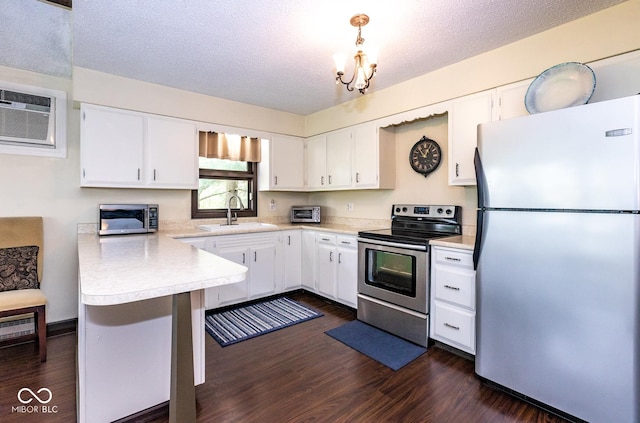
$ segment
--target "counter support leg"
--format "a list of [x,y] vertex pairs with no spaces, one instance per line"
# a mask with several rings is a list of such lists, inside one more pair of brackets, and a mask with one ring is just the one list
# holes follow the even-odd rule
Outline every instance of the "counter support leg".
[[171,373],[170,404],[170,423],[191,423],[196,421],[196,408],[194,378],[193,347],[192,334],[191,301],[190,292],[173,295],[172,330]]

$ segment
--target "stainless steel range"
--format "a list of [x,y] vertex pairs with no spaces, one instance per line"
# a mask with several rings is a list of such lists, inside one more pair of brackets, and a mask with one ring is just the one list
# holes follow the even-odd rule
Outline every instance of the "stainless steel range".
[[358,233],[358,305],[357,316],[360,320],[413,342],[426,348],[428,339],[429,291],[429,240],[432,239],[461,234],[461,208],[457,206],[437,206],[406,204],[397,204],[392,207],[391,229],[364,231]]

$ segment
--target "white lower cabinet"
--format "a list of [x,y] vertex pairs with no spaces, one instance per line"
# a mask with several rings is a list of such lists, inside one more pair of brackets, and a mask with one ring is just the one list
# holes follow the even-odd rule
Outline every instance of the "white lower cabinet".
[[431,252],[431,310],[430,333],[431,338],[471,354],[475,354],[475,325],[476,305],[475,272],[473,268],[472,252],[468,250],[434,246]]
[[205,309],[211,309],[243,302],[301,288],[354,308],[357,308],[357,240],[355,236],[320,231],[295,229],[291,230],[245,234],[183,238],[179,240],[249,268],[247,278],[241,282],[205,290]]
[[211,288],[205,290],[205,308],[210,309],[242,302],[252,299],[276,294],[276,253],[278,245],[277,238],[278,232],[268,232],[259,233],[203,237],[201,238],[184,238],[180,240],[234,262],[245,266],[249,269],[245,280],[238,283]]
[[278,274],[282,274],[283,286],[283,291],[288,291],[301,288],[302,284],[302,230],[292,230],[280,232],[282,249],[282,262],[278,267],[283,270]]
[[324,232],[316,234],[316,288],[318,294],[355,308],[357,301],[357,240],[354,236],[339,235]]
[[316,232],[312,230],[305,230],[302,231],[302,277],[301,284],[303,288],[312,292],[317,292],[315,283],[316,267]]
[[336,299],[340,302],[355,308],[357,307],[357,284],[358,260],[357,241],[355,237],[347,236],[338,236],[337,241],[337,282]]

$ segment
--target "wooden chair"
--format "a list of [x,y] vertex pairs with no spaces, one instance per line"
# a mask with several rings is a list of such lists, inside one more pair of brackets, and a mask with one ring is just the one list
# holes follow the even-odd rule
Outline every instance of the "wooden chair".
[[46,298],[39,288],[43,273],[43,217],[2,217],[0,221],[0,318],[34,313],[35,334],[20,336],[1,341],[0,345],[14,344],[34,339],[38,342],[40,362],[46,361],[46,323],[45,310]]

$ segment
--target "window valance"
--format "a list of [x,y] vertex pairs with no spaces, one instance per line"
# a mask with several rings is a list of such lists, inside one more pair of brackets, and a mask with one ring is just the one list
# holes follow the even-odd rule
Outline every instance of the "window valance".
[[199,157],[226,159],[237,161],[260,162],[261,158],[261,140],[257,138],[228,134],[212,132],[199,132]]

